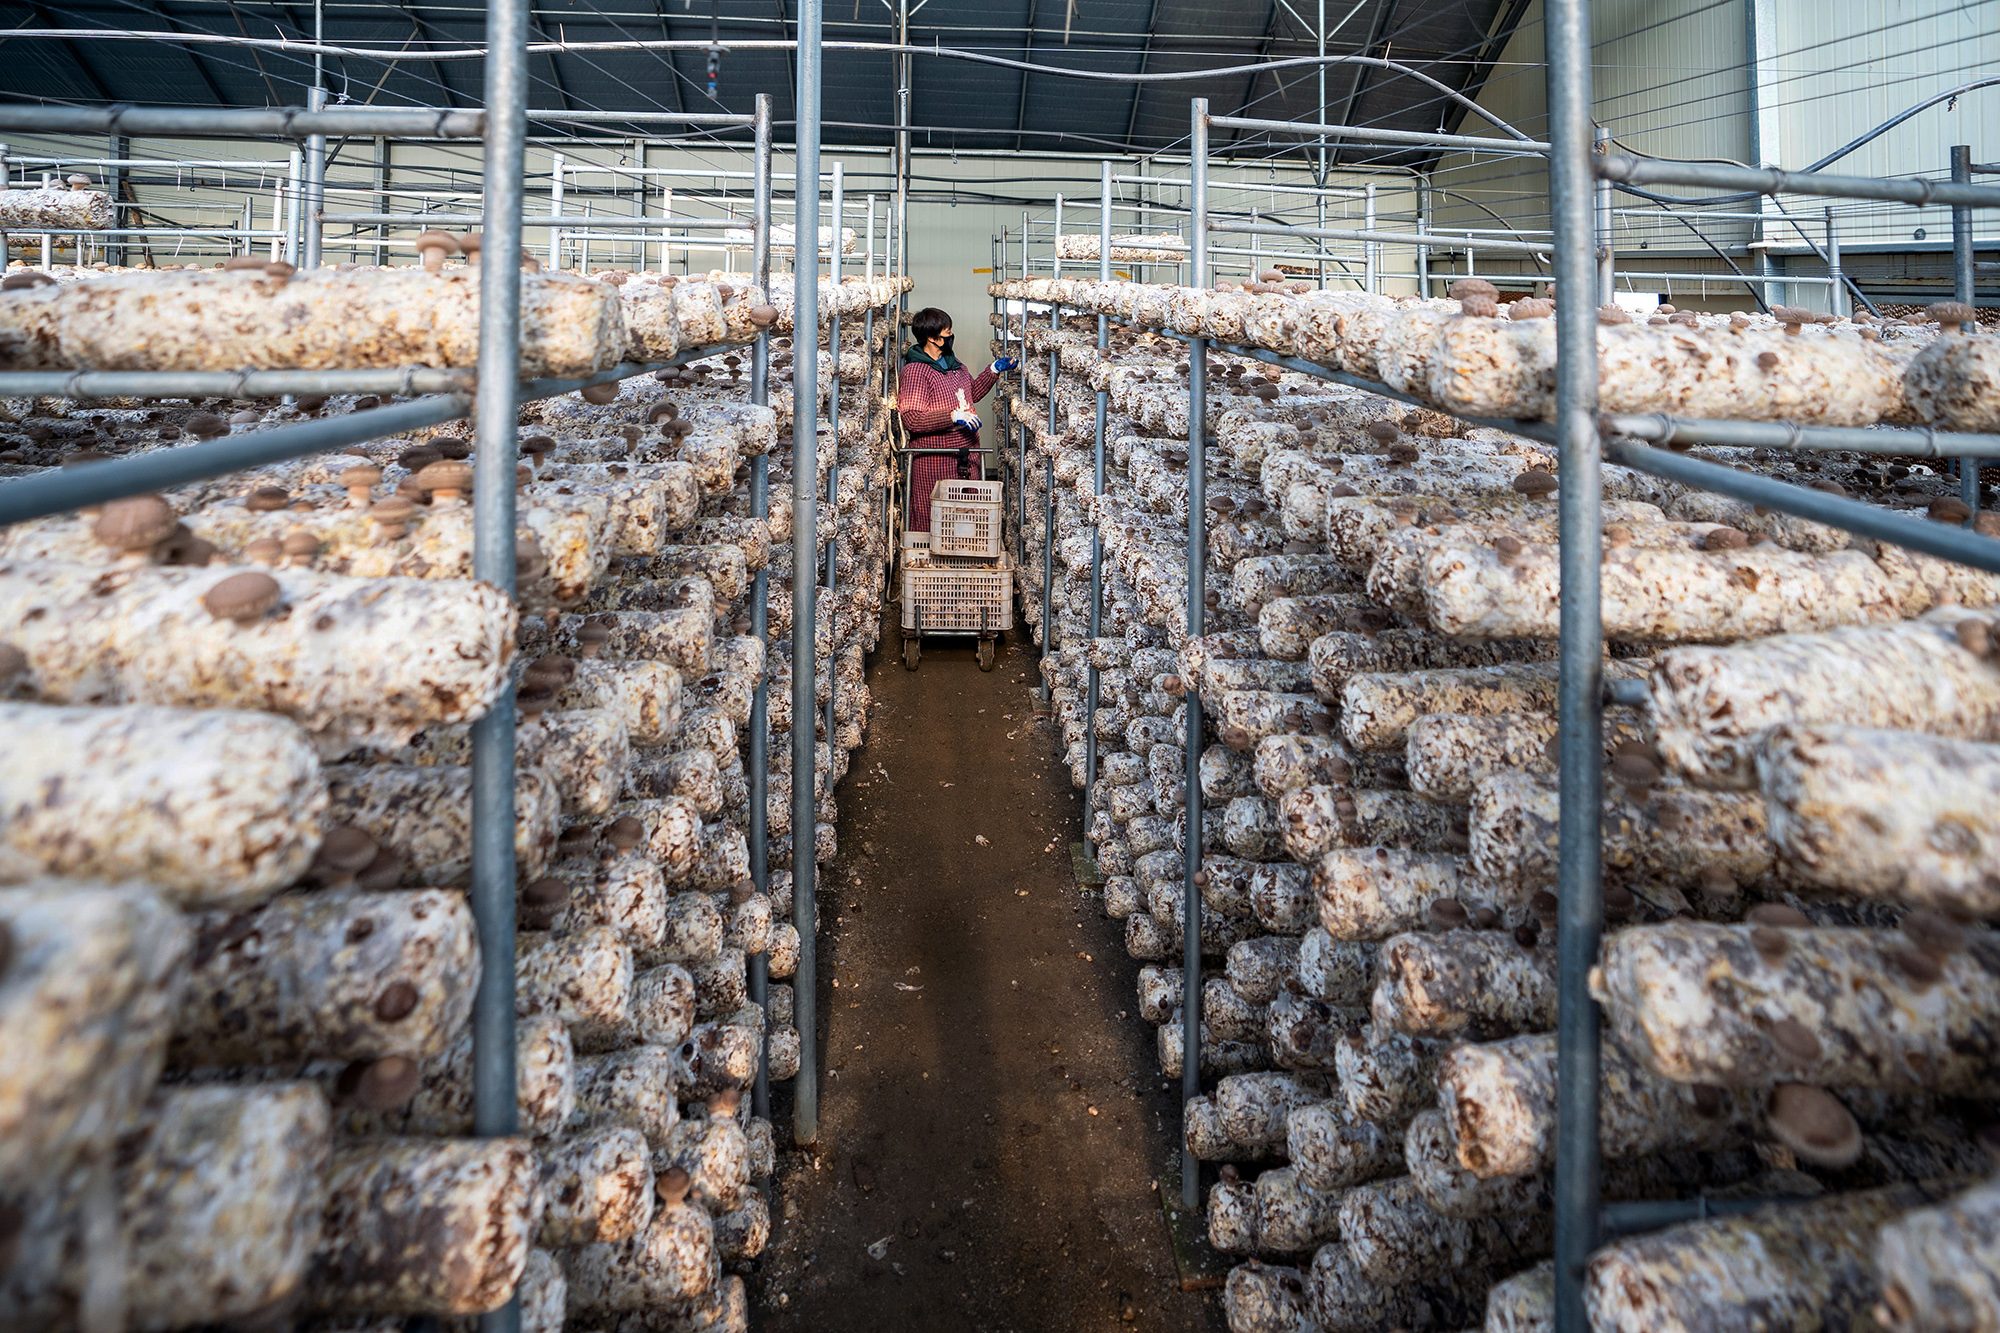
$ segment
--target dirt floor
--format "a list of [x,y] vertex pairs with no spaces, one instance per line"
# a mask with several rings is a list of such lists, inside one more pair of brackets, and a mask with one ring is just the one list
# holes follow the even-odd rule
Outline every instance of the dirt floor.
[[[867,740],[838,791],[840,859],[820,888],[819,993],[825,1070],[817,1151],[781,1154],[774,1239],[752,1282],[760,1327],[769,1331],[1035,1333],[1090,1329],[1221,1330],[1218,1293],[1181,1291],[1155,1179],[1177,1136],[1177,1094],[1158,1076],[1151,1029],[1134,1014],[1136,965],[1122,950],[1122,929],[1076,886],[1070,846],[1079,839],[1079,799],[1059,761],[1059,731],[1033,710],[1034,649],[1009,643],[991,674],[978,671],[971,648],[927,647],[919,672],[903,669],[891,627],[869,677],[875,705]],[[781,1088],[775,1105],[781,1147],[790,1143],[789,1094]]]

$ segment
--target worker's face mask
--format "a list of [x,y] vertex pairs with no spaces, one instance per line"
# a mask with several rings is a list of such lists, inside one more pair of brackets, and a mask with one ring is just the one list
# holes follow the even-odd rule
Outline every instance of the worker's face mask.
[[940,338],[941,355],[946,356],[953,355],[954,334],[948,332]]

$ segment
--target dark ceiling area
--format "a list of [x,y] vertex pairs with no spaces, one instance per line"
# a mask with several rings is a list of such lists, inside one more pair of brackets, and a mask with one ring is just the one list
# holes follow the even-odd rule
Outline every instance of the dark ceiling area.
[[[1248,0],[1227,4],[1175,0],[923,0],[908,18],[911,45],[966,50],[1046,67],[1134,75],[1189,74],[1312,56],[1324,22],[1329,56],[1365,55],[1404,64],[1457,92],[1477,96],[1527,0]],[[227,0],[0,0],[0,29],[66,29],[77,35],[0,38],[0,97],[26,101],[244,107],[301,104],[313,76],[310,56],[254,46],[95,39],[89,30],[303,40],[315,30],[313,4]],[[1191,97],[1207,97],[1215,114],[1311,121],[1320,107],[1319,78],[1311,63],[1161,83],[1093,81],[928,55],[913,57],[911,118],[918,147],[1030,151],[1176,151],[1186,143]],[[768,90],[786,127],[793,117],[795,79],[790,52],[740,45],[796,38],[796,0],[542,0],[532,9],[530,41],[571,46],[611,42],[715,42],[723,47],[712,96],[706,50],[562,50],[531,55],[531,107],[567,111],[749,111],[754,93]],[[326,0],[322,20],[326,43],[368,49],[369,55],[327,57],[327,83],[334,100],[381,105],[476,106],[481,99],[482,60],[439,58],[482,42],[485,9],[472,4]],[[1416,131],[1459,129],[1465,112],[1424,81],[1394,68],[1334,63],[1325,73],[1325,115],[1333,123]],[[824,55],[823,138],[828,145],[874,146],[891,142],[896,105],[894,57],[885,52],[828,50]],[[827,42],[892,42],[899,16],[886,0],[829,0],[822,35]],[[1217,130],[1213,150],[1258,155],[1300,150],[1295,139],[1246,139]],[[1417,165],[1428,155],[1349,143],[1332,161]],[[608,124],[592,131],[653,133],[657,128]]]

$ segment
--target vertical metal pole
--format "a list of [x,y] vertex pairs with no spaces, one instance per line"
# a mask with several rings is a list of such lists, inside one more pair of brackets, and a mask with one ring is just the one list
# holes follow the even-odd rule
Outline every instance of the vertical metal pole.
[[1595,287],[1591,60],[1588,0],[1547,0],[1545,23],[1550,137],[1550,198],[1557,291],[1573,295],[1557,301],[1560,570],[1559,750],[1560,762],[1558,1151],[1555,1212],[1556,1322],[1557,1333],[1588,1333],[1583,1297],[1584,1267],[1599,1235],[1599,1018],[1587,986],[1602,931],[1601,845],[1602,753],[1600,558],[1601,445],[1597,432],[1596,315],[1590,304],[1573,297]]
[[[516,480],[521,285],[520,254],[527,88],[526,44],[528,0],[493,0],[487,11],[483,174],[480,331],[475,429],[474,576],[512,595],[516,585]],[[475,1134],[506,1137],[518,1131],[514,993],[516,885],[515,818],[516,715],[513,689],[507,686],[472,730],[473,857],[471,899],[483,960],[474,1013]],[[483,1333],[519,1333],[520,1311],[517,1297],[500,1310],[481,1316]],[[309,236],[318,233],[317,202]]]
[[[768,803],[768,669],[760,672],[753,695],[749,742],[749,844],[751,876],[757,893],[769,892]],[[752,269],[757,285],[768,293],[770,286],[771,180],[771,100],[769,94],[757,94],[754,113],[754,231]],[[770,1116],[768,962],[767,952],[750,956],[748,978],[750,998],[766,1015],[766,1039],[761,1047],[752,1094],[752,1114],[767,1120]],[[751,359],[751,403],[761,406],[768,404],[769,332],[761,330],[753,345]],[[768,658],[768,569],[759,569],[753,579],[751,594],[752,634],[764,643]],[[760,521],[769,517],[767,453],[751,459],[751,517]]]
[[[1364,242],[1366,290],[1372,294],[1379,293],[1378,249],[1375,241]],[[1376,186],[1370,182],[1365,188],[1365,228],[1371,232],[1376,228]]]
[[[833,451],[826,497],[830,513],[836,521],[833,532],[828,538],[825,562],[825,586],[831,600],[837,586],[839,454],[839,434],[841,387],[839,375],[840,361],[841,319],[836,313],[829,323],[829,356],[832,372],[829,394],[829,426]],[[832,208],[829,253],[829,278],[837,297],[841,277],[844,212],[844,189],[843,164],[837,161],[832,164]],[[829,696],[825,711],[825,734],[829,749],[836,743],[836,715],[837,673],[829,662]],[[839,646],[836,636],[835,652]]]
[[1828,267],[1830,282],[1828,289],[1830,310],[1835,316],[1844,317],[1850,313],[1851,305],[1846,291],[1840,246],[1833,209],[1829,206],[1823,209]]
[[[551,155],[550,216],[562,216],[566,156],[559,152]],[[562,255],[561,230],[551,227],[549,234],[547,266],[552,270],[560,270]]]
[[[325,135],[313,135],[306,140],[303,224],[303,240],[301,268],[317,268],[321,265],[327,140]],[[308,108],[314,111],[324,110],[326,96],[324,88],[316,86],[308,92]]]
[[[1428,172],[1418,177],[1417,197],[1418,229],[1419,234],[1429,234],[1432,208],[1431,188],[1432,180]],[[1417,295],[1421,299],[1428,299],[1430,295],[1429,278],[1429,251],[1427,246],[1419,245],[1416,249]]]
[[[1203,745],[1201,702],[1195,690],[1186,690],[1185,802],[1186,828],[1183,886],[1183,1107],[1200,1094],[1201,977],[1201,894],[1197,878],[1203,858],[1203,816],[1198,764]],[[1205,632],[1205,431],[1207,339],[1189,340],[1189,408],[1187,634],[1190,643]],[[1209,286],[1208,169],[1209,105],[1207,99],[1192,99],[1190,145],[1190,285],[1198,289]],[[1182,1160],[1182,1204],[1190,1210],[1199,1205],[1200,1163],[1184,1145]]]
[[[123,209],[115,206],[125,201],[126,168],[123,164],[129,153],[129,138],[121,135],[112,135],[109,139],[109,156],[118,164],[111,168],[107,182],[114,205],[114,226],[125,226]],[[127,265],[128,242],[121,240],[106,246],[106,261],[117,268]],[[279,212],[274,206],[273,230],[279,225]],[[0,269],[5,267],[5,253],[0,251]]]
[[1024,420],[1016,423],[1019,446],[1019,454],[1016,472],[1019,503],[1019,515],[1017,523],[1016,567],[1025,567],[1025,527],[1027,511],[1026,476],[1028,427]]
[[[1952,215],[1954,301],[1971,306],[1975,298],[1974,271],[1974,252],[1971,209],[1953,206]],[[1961,498],[1974,513],[1966,520],[1969,527],[1980,508],[1980,460],[1972,455],[1960,459]],[[1956,183],[1969,183],[1971,179],[1971,148],[1967,145],[1956,145],[1950,149],[1951,180]],[[1829,222],[1829,251],[1833,254],[1831,228]]]
[[[1327,30],[1324,0],[1318,0],[1315,26],[1317,63],[1315,67],[1317,87],[1317,123],[1326,125],[1326,44]],[[1324,193],[1328,178],[1328,139],[1322,134],[1318,137],[1316,184],[1321,190],[1315,201],[1316,225],[1322,232],[1326,227],[1326,198]],[[1326,275],[1324,255],[1326,242],[1323,236],[1315,239],[1315,248],[1320,257],[1316,261],[1318,287],[1324,289]]]
[[[1053,623],[1052,600],[1052,557],[1056,519],[1056,508],[1053,493],[1053,473],[1052,454],[1045,449],[1044,454],[1045,523],[1043,568],[1042,629],[1041,657],[1046,659],[1052,651]],[[1038,692],[1045,696],[1050,692],[1048,683],[1045,678]]]
[[[1610,305],[1615,303],[1615,260],[1613,193],[1610,181],[1598,181],[1594,183],[1596,255],[1596,305]],[[1610,128],[1598,127],[1593,132],[1594,153],[1601,155],[1609,152],[1612,135]]]
[[[1974,251],[1971,208],[1952,207],[1954,301],[1970,305],[1974,300]],[[1967,145],[1956,145],[1950,149],[1950,178],[1955,183],[1971,183],[1971,148]]]
[[[1093,664],[1088,667],[1086,720],[1086,796],[1084,816],[1086,836],[1092,820],[1090,803],[1097,775],[1097,743],[1095,717],[1101,696],[1100,670]],[[1099,280],[1108,283],[1111,277],[1111,254],[1112,162],[1101,161],[1099,238],[1100,242]],[[1102,632],[1102,537],[1093,520],[1089,636],[1094,641]],[[1108,409],[1108,392],[1099,391],[1095,398],[1093,495],[1103,495],[1105,484],[1105,438]],[[1101,313],[1097,320],[1097,347],[1101,351],[1109,347],[1109,317]]]
[[800,1035],[800,1064],[794,1092],[794,1141],[801,1145],[814,1144],[818,1136],[818,1072],[816,1005],[816,866],[814,855],[817,803],[814,736],[816,655],[818,367],[818,253],[821,104],[821,29],[823,0],[799,0],[796,79],[795,184],[795,327],[794,334],[792,731],[793,761],[793,914],[801,945],[794,983],[796,1024]]
[[[909,184],[911,172],[911,147],[912,57],[906,51],[898,56],[895,223],[897,235],[898,275],[910,273],[910,251],[908,237]],[[909,0],[898,0],[898,43],[906,47],[909,43]],[[893,350],[893,361],[899,365],[901,354],[901,322],[899,317]],[[899,298],[899,312],[906,308],[906,298]]]

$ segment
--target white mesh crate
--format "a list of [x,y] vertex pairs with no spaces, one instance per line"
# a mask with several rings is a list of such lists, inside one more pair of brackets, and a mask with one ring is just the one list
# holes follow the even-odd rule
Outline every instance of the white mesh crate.
[[936,554],[990,559],[1000,555],[1002,548],[1002,519],[999,483],[945,479],[935,483],[931,506],[931,548]]
[[982,562],[977,563],[934,557],[928,566],[902,568],[901,628],[929,632],[973,632],[1010,630],[1013,626],[1013,570]]

